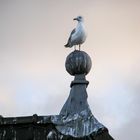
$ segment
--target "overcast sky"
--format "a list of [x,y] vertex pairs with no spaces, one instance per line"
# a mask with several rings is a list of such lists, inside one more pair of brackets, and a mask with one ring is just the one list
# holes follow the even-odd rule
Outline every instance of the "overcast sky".
[[91,70],[87,77],[90,83],[87,89],[88,93],[88,101],[92,111],[96,118],[108,128],[112,136],[117,140],[139,140],[140,112],[140,0],[0,0],[0,115],[5,117],[10,116],[19,116],[32,115],[36,113],[39,115],[43,115],[58,114],[66,100],[69,94],[70,88],[70,84],[73,79],[65,70],[65,60],[68,54],[74,50],[64,48],[64,44],[66,43],[71,30],[78,24],[72,19],[78,15],[84,16],[86,29],[88,33],[88,37],[86,41],[82,46],[82,50],[86,51],[91,56],[93,65]]

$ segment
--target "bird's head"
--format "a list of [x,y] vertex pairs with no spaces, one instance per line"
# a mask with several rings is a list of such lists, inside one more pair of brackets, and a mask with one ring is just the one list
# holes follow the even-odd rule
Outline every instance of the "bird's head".
[[79,16],[75,18],[72,20],[76,20],[80,22],[81,21],[82,22],[84,20],[82,16]]

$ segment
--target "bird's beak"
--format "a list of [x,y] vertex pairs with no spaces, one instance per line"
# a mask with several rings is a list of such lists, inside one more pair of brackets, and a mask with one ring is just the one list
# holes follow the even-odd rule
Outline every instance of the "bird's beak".
[[75,20],[79,20],[76,18],[72,19]]

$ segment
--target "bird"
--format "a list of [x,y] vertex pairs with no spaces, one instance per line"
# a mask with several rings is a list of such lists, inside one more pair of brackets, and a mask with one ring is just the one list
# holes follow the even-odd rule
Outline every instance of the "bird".
[[77,16],[77,17],[72,20],[74,20],[78,21],[76,28],[73,29],[70,35],[66,45],[64,45],[67,49],[69,47],[70,48],[74,46],[75,50],[76,50],[76,45],[79,45],[79,51],[82,43],[83,44],[85,41],[87,36],[85,31],[84,24],[83,25],[84,20],[82,16]]

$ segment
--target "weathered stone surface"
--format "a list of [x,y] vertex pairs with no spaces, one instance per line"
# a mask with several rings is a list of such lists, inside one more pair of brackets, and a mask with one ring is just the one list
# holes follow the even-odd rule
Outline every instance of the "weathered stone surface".
[[71,84],[71,90],[68,98],[60,112],[60,114],[51,118],[52,122],[56,125],[56,129],[61,133],[64,135],[71,136],[77,138],[87,136],[94,133],[96,134],[99,130],[104,129],[106,129],[93,115],[91,111],[87,101],[88,95],[86,89],[89,83],[86,79],[85,77],[91,69],[91,60],[89,55],[83,51],[80,51],[76,50],[71,53],[68,56],[65,63],[66,69],[69,73],[70,74],[75,76],[75,77]]
[[87,100],[88,94],[87,96],[86,88],[88,84],[87,80],[85,79],[85,75],[83,74],[79,74],[81,75],[75,75],[75,77],[74,81],[72,81],[70,94],[59,115],[55,116],[52,117],[52,122],[57,125],[56,126],[57,130],[61,133],[65,135],[69,135],[75,137],[82,137],[90,135],[91,133],[95,133],[95,134],[101,129],[106,129],[93,115],[88,104]]
[[83,51],[76,50],[74,51],[67,56],[65,64],[66,69],[68,73],[72,75],[81,74],[85,74],[85,75],[89,73],[90,69],[91,69],[92,63],[90,56],[85,52]]

